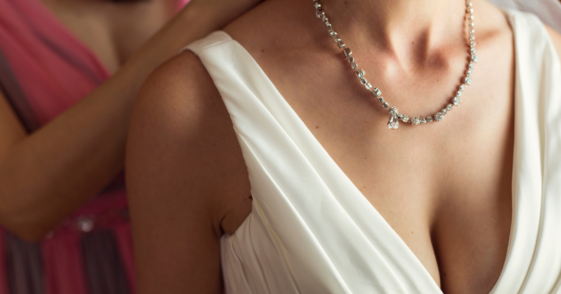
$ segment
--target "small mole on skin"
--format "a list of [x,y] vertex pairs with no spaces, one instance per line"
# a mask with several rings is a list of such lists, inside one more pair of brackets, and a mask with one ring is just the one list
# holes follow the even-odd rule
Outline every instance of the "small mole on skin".
[[411,231],[411,234],[413,234],[413,231]]
[[320,128],[318,127],[320,126],[316,126],[316,129]]
[[261,52],[264,52],[264,50],[263,48]]

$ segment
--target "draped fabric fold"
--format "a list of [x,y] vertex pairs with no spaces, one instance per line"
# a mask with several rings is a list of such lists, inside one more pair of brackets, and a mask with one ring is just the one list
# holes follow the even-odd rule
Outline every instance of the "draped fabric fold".
[[65,293],[88,294],[86,283],[83,261],[81,257],[80,242],[80,233],[68,233],[60,236],[43,241],[42,248],[43,258],[45,266],[45,294],[52,294]]
[[[7,273],[7,267],[5,266],[0,266],[0,294],[8,294],[10,293],[8,284]],[[0,229],[0,265],[7,265],[7,248],[6,244],[5,235],[1,227]]]
[[[226,293],[442,293],[426,269],[405,243],[341,170],[285,100],[248,52],[227,34],[220,31],[186,47],[197,54],[209,73],[228,110],[248,169],[254,203],[253,210],[235,234],[224,236],[221,241],[222,264]],[[515,151],[513,178],[513,223],[507,258],[502,274],[493,291],[499,294],[522,293],[548,293],[560,287],[557,280],[561,271],[561,234],[556,233],[561,226],[561,147],[561,133],[557,131],[561,124],[561,70],[558,58],[543,25],[534,16],[516,11],[507,11],[516,38]]]

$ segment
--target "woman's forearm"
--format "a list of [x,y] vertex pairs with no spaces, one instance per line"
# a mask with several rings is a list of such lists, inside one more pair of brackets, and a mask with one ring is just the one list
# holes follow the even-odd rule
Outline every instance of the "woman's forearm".
[[14,142],[0,142],[10,145],[0,156],[0,224],[27,240],[38,240],[67,216],[102,190],[123,169],[125,142],[132,105],[145,78],[159,65],[177,53],[184,46],[218,28],[220,22],[213,18],[210,11],[194,3],[181,12],[141,48],[115,75],[78,103],[37,131]]

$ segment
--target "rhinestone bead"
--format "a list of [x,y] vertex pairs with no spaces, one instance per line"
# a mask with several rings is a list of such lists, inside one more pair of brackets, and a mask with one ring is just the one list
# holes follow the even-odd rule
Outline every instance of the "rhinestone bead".
[[421,118],[419,119],[421,124],[425,124],[427,122],[426,119],[427,118]]
[[386,103],[385,102],[384,98],[382,96],[378,96],[380,97],[377,97],[377,100],[382,104]]
[[381,96],[382,94],[382,93],[377,86],[373,91],[377,96]]
[[409,121],[409,117],[407,115],[403,115],[402,120],[404,122],[408,122]]
[[328,19],[325,14],[324,12],[323,14],[322,14],[320,19],[324,22],[327,22],[328,20]]
[[353,62],[351,64],[351,68],[354,69],[356,69],[358,67],[357,63]]
[[360,79],[360,83],[363,85],[366,85],[368,83],[367,79],[366,79],[362,77],[358,78]]
[[446,107],[447,111],[451,111],[453,107],[452,104],[448,104]]
[[435,114],[434,117],[435,121],[440,121],[444,118],[443,117],[442,113],[439,112]]
[[414,125],[419,125],[421,122],[419,118],[417,117],[412,117],[411,119],[411,123]]
[[352,55],[352,50],[349,48],[345,48],[343,51],[343,54],[346,56],[344,57],[348,57]]
[[359,76],[359,78],[364,76],[365,74],[364,70],[361,67],[360,69],[356,69],[355,71],[358,78]]
[[348,57],[347,58],[348,62],[351,63],[355,61],[354,57],[350,56]]
[[445,107],[444,109],[442,109],[440,113],[444,116],[445,115],[446,115],[448,111]]
[[475,48],[471,48],[470,50],[471,54],[475,54],[476,53],[476,49]]
[[390,109],[389,113],[391,114],[389,115],[397,115],[398,113],[398,111],[396,107],[392,106]]
[[397,113],[397,117],[400,119],[403,119],[403,115],[401,113]]
[[468,66],[469,69],[473,69],[474,67],[474,65],[471,61]]
[[330,28],[332,27],[331,23],[327,21],[324,22],[327,27]]
[[364,84],[364,85],[367,90],[371,90],[372,88],[372,87],[371,83],[366,82],[368,83]]
[[471,85],[471,78],[469,77],[465,77],[464,81],[465,79],[465,84],[470,85]]
[[433,117],[432,116],[428,116],[425,118],[427,123],[432,122],[433,121]]
[[318,9],[316,12],[316,17],[320,19],[323,17],[321,16],[325,16],[325,12],[321,11],[321,9]]
[[459,88],[461,92],[462,91],[466,88],[465,87],[463,84],[461,85],[460,86]]
[[320,9],[321,8],[321,4],[320,4],[316,2],[314,5],[314,6],[316,9]]
[[462,100],[458,97],[456,97],[453,99],[453,103],[455,106],[459,106],[459,105],[461,101]]
[[345,47],[345,43],[341,41],[338,41],[337,44],[339,48],[344,48]]
[[383,104],[384,108],[387,108],[385,109],[389,108],[389,103],[388,102],[384,102]]
[[471,60],[475,63],[479,62],[478,61],[478,56],[476,55],[472,55]]
[[337,36],[338,34],[335,30],[331,29],[329,29],[328,32],[329,33],[331,37]]

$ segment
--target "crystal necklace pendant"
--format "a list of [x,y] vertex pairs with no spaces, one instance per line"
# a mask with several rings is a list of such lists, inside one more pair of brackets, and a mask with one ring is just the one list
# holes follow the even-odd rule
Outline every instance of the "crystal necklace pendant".
[[399,121],[398,120],[397,115],[391,115],[389,119],[388,124],[387,124],[389,129],[398,129],[399,125]]

